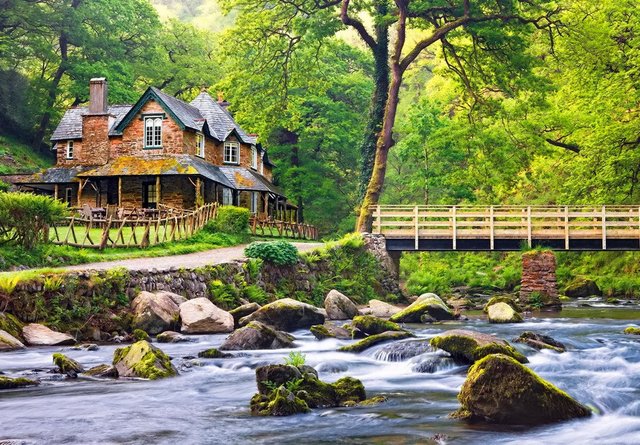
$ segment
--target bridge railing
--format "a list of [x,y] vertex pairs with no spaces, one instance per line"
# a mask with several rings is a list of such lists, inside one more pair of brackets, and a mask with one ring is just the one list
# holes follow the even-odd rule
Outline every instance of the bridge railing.
[[640,206],[425,206],[384,205],[373,208],[373,231],[384,235],[388,238],[413,239],[417,251],[419,239],[451,239],[455,251],[457,241],[463,239],[489,239],[490,249],[494,249],[495,239],[512,239],[525,241],[531,248],[534,239],[553,240],[564,240],[564,248],[569,250],[572,239],[602,240],[602,249],[607,249],[607,239],[640,239]]

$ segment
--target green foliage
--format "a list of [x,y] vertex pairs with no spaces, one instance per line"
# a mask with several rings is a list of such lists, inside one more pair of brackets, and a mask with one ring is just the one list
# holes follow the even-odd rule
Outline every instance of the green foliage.
[[248,301],[257,303],[263,305],[269,302],[269,297],[265,290],[260,287],[261,286],[255,285],[248,285],[242,289],[242,294],[243,298],[247,299]]
[[14,243],[24,249],[29,250],[34,248],[37,244],[48,242],[49,235],[48,226],[67,214],[67,205],[46,196],[14,192],[0,192],[0,242],[7,242]]
[[[46,157],[42,154],[34,151],[24,143],[13,137],[0,134],[0,174],[7,174],[31,172],[51,165],[52,159]],[[0,180],[0,192],[8,191],[9,185]],[[0,120],[3,114],[0,111]],[[0,124],[0,133],[3,128]]]
[[531,307],[535,309],[539,309],[543,307],[544,305],[544,301],[543,296],[540,292],[536,291],[533,291],[529,296],[528,302]]
[[273,241],[271,242],[255,242],[249,245],[245,250],[245,255],[250,258],[258,258],[264,261],[280,266],[290,266],[296,264],[298,260],[298,250],[294,245],[286,241]]
[[291,351],[288,356],[284,360],[284,364],[292,366],[299,367],[305,364],[306,360],[306,355],[297,351]]
[[220,280],[217,279],[212,281],[209,286],[209,292],[211,301],[217,306],[227,310],[232,309],[238,305],[239,292],[234,284],[224,283]]
[[218,209],[218,213],[216,218],[212,220],[205,226],[204,230],[211,233],[225,233],[233,235],[246,235],[249,228],[250,211],[244,207],[227,206],[223,206]]

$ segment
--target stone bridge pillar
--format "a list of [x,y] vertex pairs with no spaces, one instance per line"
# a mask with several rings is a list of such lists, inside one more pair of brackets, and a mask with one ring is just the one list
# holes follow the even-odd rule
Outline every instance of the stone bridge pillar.
[[533,251],[522,254],[522,273],[520,293],[520,301],[525,304],[530,304],[548,308],[561,308],[561,304],[558,295],[556,276],[556,259],[555,254],[551,251]]
[[399,265],[401,252],[389,252],[386,248],[386,240],[384,235],[378,234],[363,233],[362,235],[365,243],[365,247],[377,258],[384,269],[393,277],[397,280],[399,277]]

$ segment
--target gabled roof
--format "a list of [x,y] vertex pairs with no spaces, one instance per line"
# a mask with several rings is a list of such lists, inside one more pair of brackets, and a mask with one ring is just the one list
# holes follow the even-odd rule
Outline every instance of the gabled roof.
[[[78,139],[82,139],[82,116],[89,113],[88,107],[76,107],[70,108],[66,111],[57,127],[51,136],[50,140],[54,142],[59,140]],[[116,117],[110,129],[109,134],[113,135],[113,129],[131,109],[132,105],[113,105],[108,107],[108,113]]]
[[234,167],[222,166],[220,169],[231,183],[236,190],[259,191],[266,191],[281,196],[285,196],[282,190],[278,187],[274,185],[266,178],[253,170],[242,167]]
[[83,172],[92,168],[91,166],[76,166],[74,167],[53,167],[31,175],[21,178],[14,183],[19,184],[44,184],[67,183],[77,182],[76,177]]
[[198,109],[201,114],[206,120],[212,135],[222,142],[231,134],[235,133],[238,138],[243,142],[249,144],[256,144],[256,138],[248,135],[236,122],[229,112],[223,107],[206,92],[201,92],[191,103],[194,107]]

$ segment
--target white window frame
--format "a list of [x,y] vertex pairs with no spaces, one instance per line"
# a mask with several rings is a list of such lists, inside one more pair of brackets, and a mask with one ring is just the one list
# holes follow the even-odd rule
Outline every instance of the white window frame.
[[69,187],[66,187],[65,190],[65,201],[70,207],[73,203],[72,202],[73,188]]
[[251,148],[252,151],[251,166],[254,170],[257,170],[258,168],[258,154],[257,149],[255,145],[252,145]]
[[224,155],[223,159],[225,164],[240,164],[240,143],[233,141],[228,141],[224,143]]
[[251,213],[255,214],[258,213],[258,192],[251,192],[250,209]]
[[233,191],[229,188],[224,187],[226,188],[223,188],[222,205],[233,205]]
[[73,154],[74,156],[73,150],[74,152],[74,142],[73,140],[69,140],[66,144],[66,159],[74,159]]
[[143,139],[144,148],[149,149],[157,149],[162,148],[162,125],[163,117],[158,115],[152,116],[145,116],[143,123],[144,124]]
[[200,133],[196,133],[196,139],[197,155],[200,157],[204,158],[205,156],[205,141],[204,134]]

